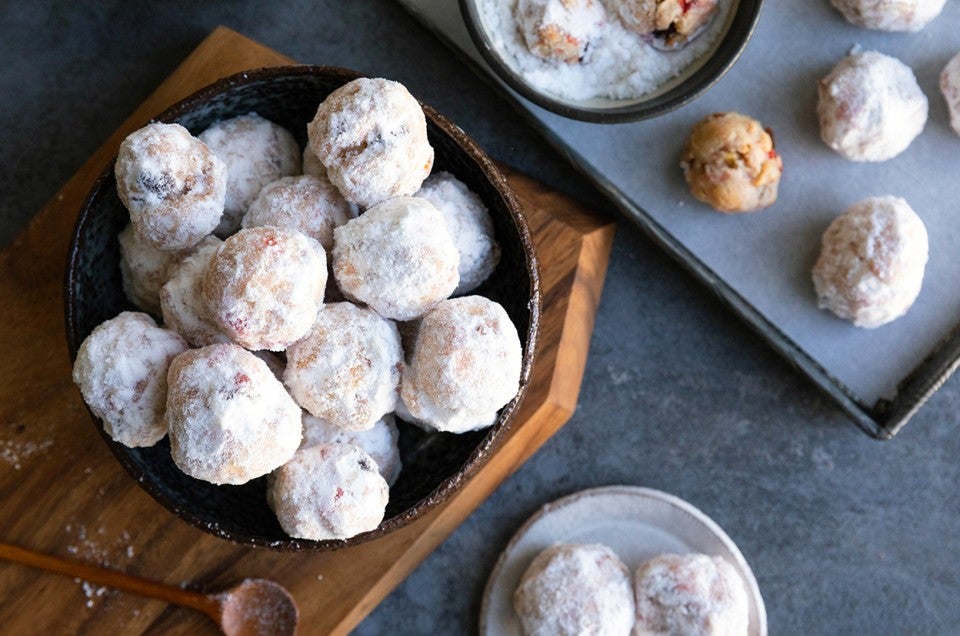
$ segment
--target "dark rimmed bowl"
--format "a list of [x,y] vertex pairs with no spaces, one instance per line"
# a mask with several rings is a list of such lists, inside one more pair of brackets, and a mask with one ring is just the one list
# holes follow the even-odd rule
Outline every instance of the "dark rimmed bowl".
[[506,85],[535,104],[556,114],[573,119],[597,123],[621,123],[652,118],[665,114],[691,101],[709,89],[733,66],[745,48],[758,21],[763,0],[722,0],[734,3],[719,34],[708,51],[679,74],[651,93],[637,99],[605,99],[573,100],[550,94],[532,85],[512,66],[509,54],[499,50],[489,36],[476,5],[477,0],[459,0],[461,15],[474,44],[485,61]]
[[[381,537],[409,524],[449,498],[485,462],[503,440],[530,380],[540,313],[539,273],[530,233],[518,203],[500,170],[462,130],[425,105],[429,139],[436,152],[434,171],[448,170],[480,196],[490,211],[502,250],[501,262],[489,280],[475,292],[502,303],[518,330],[524,349],[520,392],[501,412],[493,428],[466,434],[427,433],[401,422],[400,446],[403,469],[391,492],[385,518],[377,529],[343,541],[314,541],[294,539],[285,534],[265,501],[265,477],[241,486],[218,486],[186,476],[172,463],[168,438],[153,447],[132,449],[113,441],[104,431],[101,422],[93,416],[96,428],[121,464],[151,496],[182,519],[203,530],[237,543],[283,550],[332,550]],[[197,92],[156,116],[155,121],[180,123],[196,135],[217,120],[254,111],[290,130],[302,145],[306,142],[306,127],[320,103],[331,91],[361,75],[346,69],[317,66],[286,66],[254,70],[227,77]],[[117,235],[130,219],[118,197],[112,164],[101,174],[81,208],[69,249],[65,285],[66,328],[71,359],[75,360],[78,347],[95,326],[125,310],[135,310],[122,291]]]

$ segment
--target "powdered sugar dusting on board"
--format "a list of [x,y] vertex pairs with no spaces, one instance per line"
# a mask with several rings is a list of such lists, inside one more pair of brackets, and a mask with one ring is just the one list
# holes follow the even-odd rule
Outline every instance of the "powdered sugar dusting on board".
[[698,38],[679,51],[664,52],[653,48],[638,35],[624,28],[613,12],[608,10],[606,20],[596,28],[598,34],[581,62],[572,64],[544,60],[530,52],[523,40],[515,16],[516,0],[477,0],[477,7],[482,27],[497,52],[512,69],[521,75],[535,88],[562,98],[582,100],[594,98],[633,99],[649,94],[694,63],[710,50],[722,31],[734,3],[730,0],[721,1],[712,22]]

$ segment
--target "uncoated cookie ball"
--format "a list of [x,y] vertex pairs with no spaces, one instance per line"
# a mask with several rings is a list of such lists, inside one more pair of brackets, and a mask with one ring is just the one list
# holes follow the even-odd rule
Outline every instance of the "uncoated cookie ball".
[[434,152],[428,141],[425,116],[420,105],[402,84],[384,79],[359,78],[333,91],[320,105],[313,120],[308,125],[309,145],[327,171],[327,176],[349,202],[368,208],[389,198],[412,195],[419,188],[433,166]]
[[713,113],[695,125],[683,149],[680,164],[692,194],[698,199],[723,212],[743,212],[759,210],[775,202],[783,169],[782,159],[775,149],[772,134],[757,121],[738,112]]
[[812,272],[813,281],[820,306],[860,327],[875,328],[896,319],[908,310],[920,292],[928,255],[928,236],[922,221],[902,197],[884,196],[866,199],[855,204],[832,222],[823,235],[821,252]]

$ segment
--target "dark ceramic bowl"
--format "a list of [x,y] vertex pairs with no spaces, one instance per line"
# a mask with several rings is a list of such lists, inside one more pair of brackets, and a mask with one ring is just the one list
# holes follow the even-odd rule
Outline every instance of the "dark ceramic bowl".
[[462,17],[475,46],[496,75],[509,87],[538,106],[568,118],[597,123],[620,123],[651,118],[667,113],[693,100],[714,85],[736,61],[744,49],[757,23],[763,0],[720,0],[732,4],[718,35],[706,52],[673,78],[651,93],[636,99],[615,99],[597,98],[586,100],[569,99],[550,94],[529,83],[517,69],[511,55],[499,47],[490,36],[478,7],[478,0],[459,0]]
[[[292,539],[284,533],[265,501],[265,477],[241,486],[218,486],[186,476],[172,463],[168,438],[149,448],[131,449],[111,440],[96,417],[93,422],[119,461],[147,492],[182,519],[203,530],[238,543],[287,550],[331,550],[384,536],[406,525],[447,499],[482,465],[504,437],[529,381],[538,329],[540,301],[538,268],[527,224],[504,177],[480,148],[454,124],[425,105],[429,140],[436,151],[435,170],[450,171],[479,195],[489,209],[502,250],[501,264],[477,292],[502,304],[518,329],[524,350],[520,393],[503,408],[493,428],[462,435],[426,432],[400,422],[402,471],[391,491],[385,518],[377,529],[343,541],[315,541]],[[290,130],[302,145],[306,139],[306,125],[328,93],[360,75],[346,69],[312,66],[289,66],[255,70],[224,78],[160,113],[154,120],[180,123],[196,135],[217,120],[254,111]],[[65,294],[67,337],[72,360],[80,344],[95,326],[125,310],[134,310],[122,292],[117,235],[128,222],[128,214],[118,198],[112,163],[99,178],[81,208],[68,254]]]

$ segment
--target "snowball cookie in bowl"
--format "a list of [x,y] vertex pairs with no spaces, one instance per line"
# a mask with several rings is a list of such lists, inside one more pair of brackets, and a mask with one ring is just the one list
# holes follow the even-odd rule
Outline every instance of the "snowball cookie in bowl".
[[615,9],[622,24],[627,28],[646,38],[662,39],[667,48],[682,46],[701,32],[711,20],[718,6],[717,0],[610,0],[609,4]]
[[159,294],[160,306],[165,326],[177,332],[193,347],[200,347],[212,344],[230,342],[230,339],[212,319],[206,301],[203,296],[203,280],[216,253],[223,241],[215,236],[210,235],[204,239],[186,256],[170,268],[167,281],[161,288]]
[[124,293],[128,300],[141,309],[156,314],[160,314],[159,291],[165,282],[173,265],[191,250],[160,250],[138,238],[130,223],[118,236],[121,256],[120,268]]
[[514,594],[514,608],[519,618],[524,636],[629,636],[634,625],[635,603],[628,569],[610,548],[597,544],[558,544],[541,551],[526,569]]
[[860,327],[875,328],[887,323],[906,313],[920,292],[928,255],[928,235],[922,220],[901,197],[884,196],[869,198],[854,204],[832,222],[823,235],[821,252],[812,272],[813,281],[820,306]]
[[444,432],[461,433],[487,427],[495,422],[498,410],[509,402],[519,391],[522,351],[517,331],[503,307],[493,301],[481,296],[467,296],[443,301],[421,319],[413,351],[403,372],[401,382],[402,417]]
[[940,78],[940,88],[945,100],[949,111],[951,127],[958,134],[960,134],[960,52],[947,63],[942,72]]
[[217,121],[198,136],[226,165],[227,175],[226,193],[223,214],[215,231],[222,239],[239,230],[242,217],[264,186],[283,177],[299,174],[301,166],[301,149],[289,131],[251,111],[249,114]]
[[187,343],[174,332],[159,327],[149,315],[137,312],[124,312],[98,326],[85,338],[78,350],[72,376],[90,410],[102,420],[104,431],[115,441],[129,447],[151,447],[167,433],[167,426],[164,420],[168,366],[175,357],[187,350]]
[[940,14],[947,0],[830,0],[832,5],[851,23],[864,28],[887,31],[919,31]]
[[413,195],[430,173],[434,159],[434,151],[428,141],[425,115],[420,105],[401,83],[383,79],[360,78],[349,82],[332,92],[320,105],[313,120],[308,125],[309,145],[327,171],[327,176],[349,202],[368,207],[393,197]]
[[683,148],[680,164],[692,195],[720,212],[746,212],[758,210],[775,203],[778,193],[778,187],[783,169],[782,159],[775,149],[772,134],[753,118],[734,112],[710,114],[694,126]]
[[203,294],[209,308],[211,317],[222,330],[236,342],[249,349],[280,351],[302,337],[309,330],[322,303],[327,277],[326,256],[322,246],[315,240],[297,231],[278,227],[260,227],[242,230],[225,240],[217,249],[203,281]]
[[399,332],[395,324],[372,309],[342,302],[323,305],[316,313],[315,321],[305,336],[286,349],[287,363],[284,373],[284,381],[294,399],[312,415],[325,419],[335,426],[349,430],[364,430],[372,428],[381,417],[395,410],[403,356]]
[[192,247],[217,226],[224,208],[227,183],[227,166],[212,153],[208,147],[178,124],[152,123],[130,134],[121,144],[114,169],[119,197],[129,212],[135,232],[141,240],[160,250],[178,250]]
[[354,445],[364,450],[376,462],[379,472],[390,487],[396,482],[402,466],[399,448],[399,432],[393,414],[388,414],[376,422],[372,428],[361,431],[349,431],[332,424],[328,421],[314,416],[305,411],[303,415],[303,438],[301,449],[334,442]]
[[686,636],[747,636],[749,621],[749,603],[745,585],[734,567],[720,557],[712,557],[702,554],[663,554],[640,565],[635,575],[636,623],[634,634],[682,634]]
[[535,55],[546,60],[573,64],[581,62],[591,46],[601,35],[600,28],[606,20],[606,13],[600,0],[518,0],[514,10],[519,31],[528,50]]
[[170,363],[166,418],[169,429],[172,459],[186,475],[216,484],[242,484],[268,473],[290,460],[301,443],[302,430],[301,411],[264,362],[251,353],[233,344],[216,344],[182,353]]
[[431,203],[440,211],[457,248],[460,257],[458,266],[459,282],[452,295],[461,295],[473,290],[486,280],[495,269],[499,261],[501,251],[494,235],[493,222],[487,209],[477,194],[473,192],[461,181],[448,172],[440,172],[429,176],[415,196]]
[[861,162],[876,162],[888,160],[902,153],[923,130],[928,116],[928,100],[917,83],[913,71],[899,60],[875,51],[867,51],[843,58],[829,74],[818,82],[819,97],[817,107],[821,137],[828,146],[849,160]]
[[293,458],[274,473],[268,483],[267,500],[284,531],[292,537],[314,540],[345,539],[376,528],[383,519],[389,495],[387,483],[379,473],[375,461],[362,449],[351,444],[327,443],[297,451]]
[[458,285],[459,253],[442,215],[433,205],[422,199],[411,197],[399,197],[385,201],[369,209],[365,213],[334,230],[333,273],[339,288],[348,299],[367,304],[383,316],[394,320],[407,321],[418,318],[440,301],[448,297]]
[[309,174],[282,178],[265,186],[251,205],[241,222],[243,228],[270,226],[283,227],[296,230],[316,240],[328,251],[333,247],[333,229],[345,223],[352,217],[350,206],[335,187],[324,177],[316,177]]

